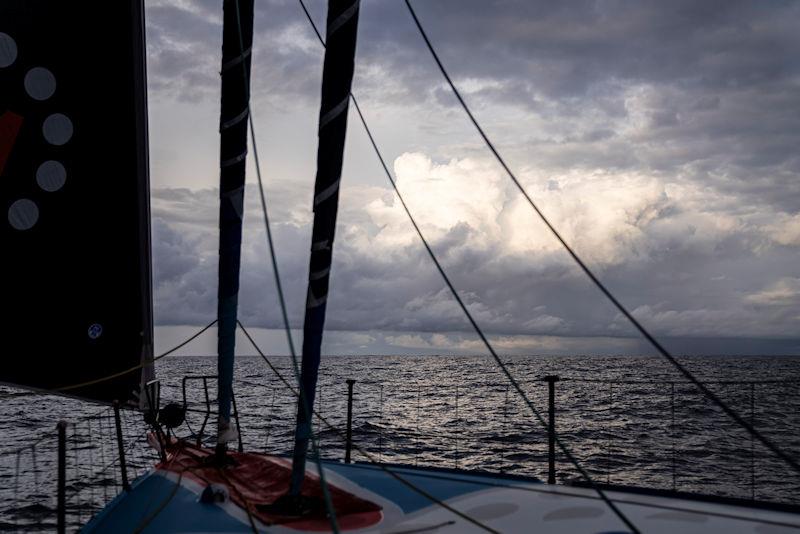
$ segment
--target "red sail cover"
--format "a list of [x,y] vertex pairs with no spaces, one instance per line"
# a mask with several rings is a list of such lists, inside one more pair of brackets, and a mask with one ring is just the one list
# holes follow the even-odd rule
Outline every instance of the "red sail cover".
[[[220,468],[208,462],[209,456],[214,455],[213,451],[197,447],[185,442],[180,442],[169,448],[168,459],[157,466],[158,469],[168,471],[193,480],[203,485],[213,484],[226,487],[231,500],[265,525],[279,525],[297,530],[324,532],[330,531],[331,524],[324,507],[301,517],[280,516],[268,511],[268,506],[287,493],[291,475],[291,468],[287,460],[251,453],[228,453],[235,463],[234,467]],[[335,486],[328,481],[327,485],[339,528],[344,531],[363,529],[378,524],[382,519],[382,508],[377,504],[366,500]],[[323,497],[321,484],[318,476],[307,473],[302,495],[322,501]]]
[[[53,390],[107,376],[136,366],[152,356],[152,326],[143,19],[142,0],[1,0],[0,5],[0,235],[3,250],[0,289],[2,296],[2,357],[0,382]],[[88,387],[63,389],[63,393],[99,400],[130,400],[140,383],[143,370],[138,370]]]

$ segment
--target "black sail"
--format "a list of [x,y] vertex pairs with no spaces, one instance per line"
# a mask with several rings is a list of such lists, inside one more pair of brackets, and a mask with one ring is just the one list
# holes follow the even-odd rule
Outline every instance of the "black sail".
[[329,0],[328,7],[326,37],[326,49],[323,68],[321,103],[318,132],[317,168],[313,204],[314,217],[304,327],[301,378],[301,398],[298,408],[293,455],[293,468],[290,493],[296,496],[300,492],[304,478],[307,447],[312,432],[310,415],[313,411],[328,293],[346,132],[349,101],[354,68],[359,8],[359,0]]
[[219,412],[218,437],[222,436],[224,428],[229,427],[233,394],[232,389],[237,318],[246,164],[250,90],[249,85],[252,52],[254,0],[225,0],[223,4],[223,30],[221,80],[220,139],[220,199],[219,222],[218,319],[218,400]]
[[[51,390],[100,401],[132,401],[143,379],[152,373],[152,307],[143,0],[87,1],[47,0],[1,0],[0,7],[0,230],[2,237],[2,358],[0,381],[31,388]],[[117,377],[77,388],[73,385],[92,382],[117,373]]]

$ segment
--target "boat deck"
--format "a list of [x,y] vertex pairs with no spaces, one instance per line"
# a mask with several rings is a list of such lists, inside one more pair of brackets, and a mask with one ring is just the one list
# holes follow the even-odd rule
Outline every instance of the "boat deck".
[[[592,489],[543,483],[507,477],[426,468],[390,467],[391,472],[370,464],[347,464],[325,461],[325,477],[331,489],[340,531],[385,533],[448,532],[518,532],[613,533],[630,532]],[[181,451],[134,482],[130,491],[122,493],[84,527],[84,532],[270,532],[329,532],[330,522],[322,513],[298,518],[277,516],[264,507],[285,492],[291,465],[287,458],[254,454],[233,454],[239,465],[223,469],[200,463],[211,452],[190,447]],[[747,533],[768,534],[800,531],[800,514],[727,504],[609,490],[608,496],[640,531],[650,533]],[[208,484],[225,488],[230,495],[225,502],[203,503],[199,498]],[[316,469],[310,466],[304,494],[321,495]],[[434,501],[440,501],[463,515],[458,515]]]

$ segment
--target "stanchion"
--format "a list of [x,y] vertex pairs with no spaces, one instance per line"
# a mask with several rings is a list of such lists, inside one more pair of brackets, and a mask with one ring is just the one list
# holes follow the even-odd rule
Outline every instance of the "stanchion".
[[129,491],[130,487],[127,475],[127,469],[125,457],[125,450],[122,431],[119,402],[115,400],[113,404],[118,448],[123,491]]
[[57,491],[57,533],[62,534],[66,533],[66,499],[65,495],[66,479],[66,422],[61,421],[57,424],[58,438],[58,458]]
[[548,454],[548,484],[556,484],[555,454],[555,398],[554,394],[555,388],[555,382],[559,381],[559,375],[548,375],[542,379],[548,383],[548,443],[549,447]]
[[356,381],[353,379],[347,379],[348,393],[347,415],[346,432],[345,455],[344,463],[351,463],[352,435],[352,417],[353,395],[353,387]]

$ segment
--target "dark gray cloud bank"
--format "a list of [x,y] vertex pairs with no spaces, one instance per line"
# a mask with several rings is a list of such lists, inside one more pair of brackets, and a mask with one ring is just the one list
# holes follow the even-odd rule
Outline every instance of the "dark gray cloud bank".
[[[565,236],[634,314],[670,347],[681,353],[800,353],[800,55],[800,4],[793,2],[481,2],[455,1],[417,2],[419,15],[459,86],[528,189]],[[569,261],[484,150],[429,58],[401,1],[363,1],[355,88],[407,199],[470,308],[504,353],[647,353],[632,330]],[[351,116],[329,310],[330,352],[482,352],[421,247]],[[272,222],[293,325],[301,328],[308,249],[321,50],[295,1],[257,1],[254,91]],[[202,325],[216,312],[217,191],[213,190],[215,123],[210,123],[204,148],[180,137],[154,137],[153,222],[157,322],[161,325]],[[217,107],[221,15],[218,1],[149,2],[148,25],[151,123],[169,122],[180,107],[212,117]],[[240,312],[246,324],[272,329],[281,327],[256,190],[248,187]],[[208,171],[178,182],[169,158],[183,150],[209,160]],[[325,18],[322,1],[310,3],[317,21]]]

